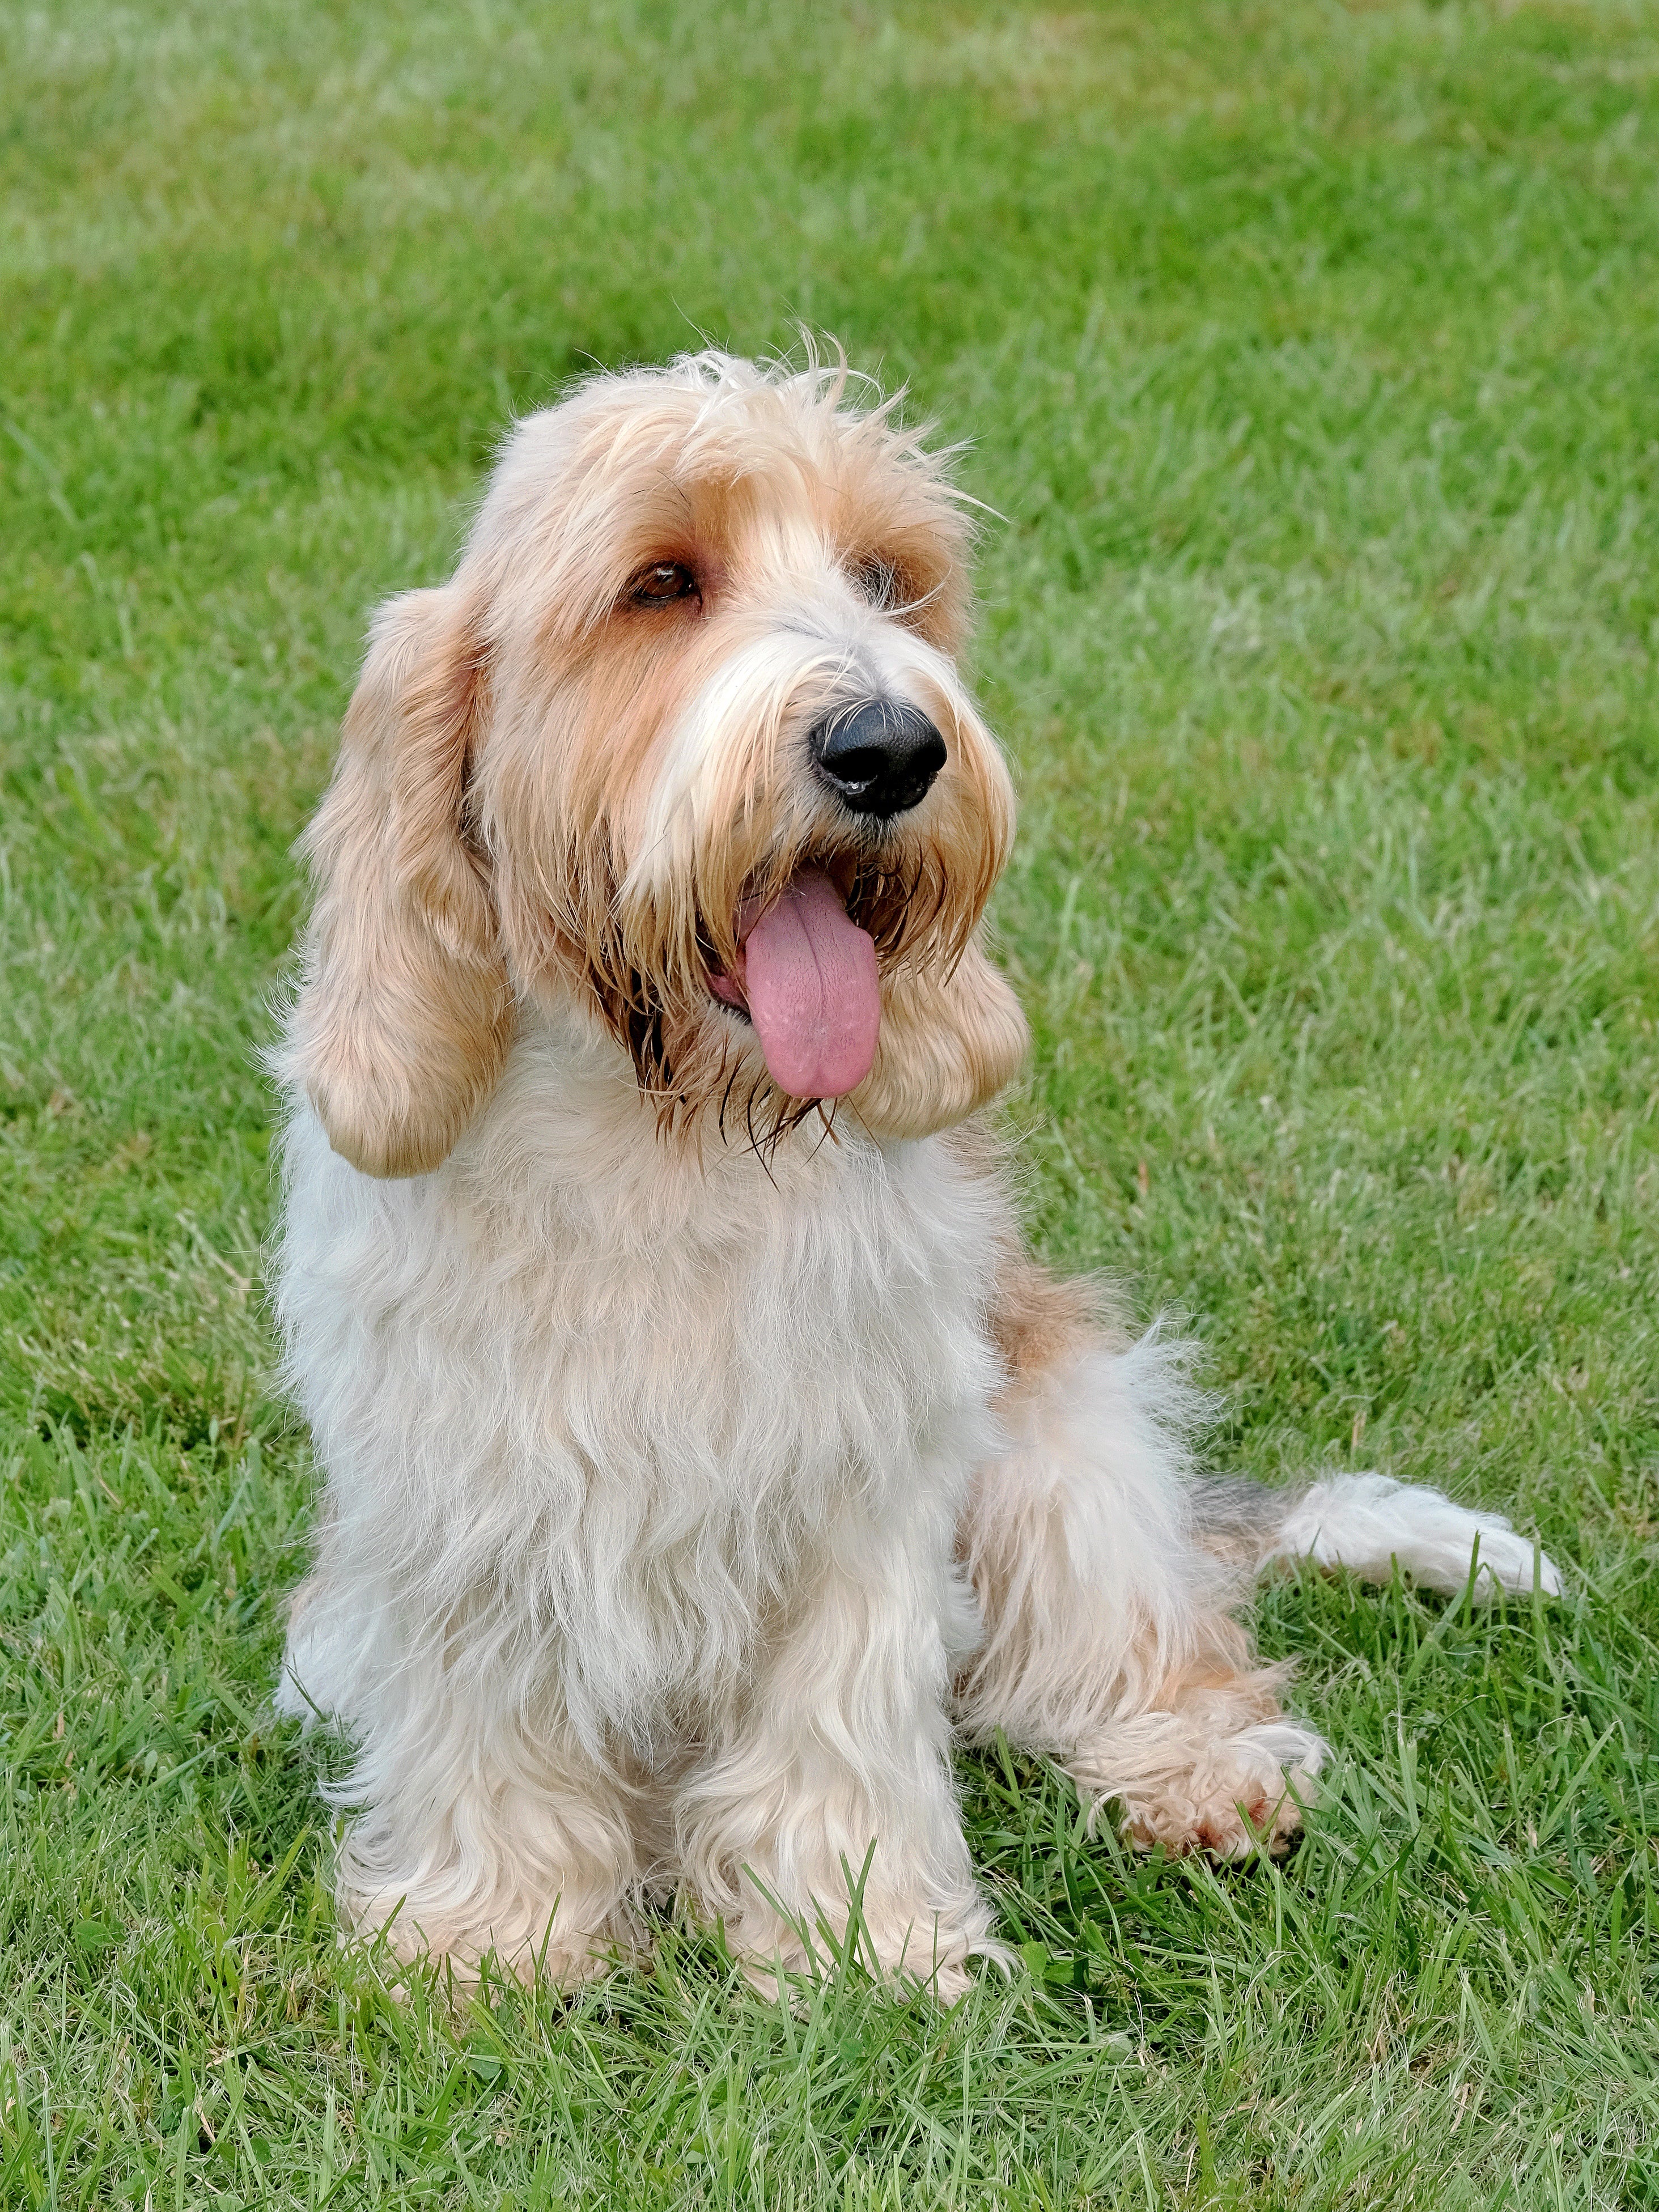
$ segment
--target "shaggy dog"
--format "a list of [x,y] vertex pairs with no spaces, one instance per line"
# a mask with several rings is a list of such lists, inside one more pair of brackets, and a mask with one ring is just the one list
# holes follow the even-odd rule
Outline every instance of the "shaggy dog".
[[1134,1342],[1028,1256],[981,1111],[1021,1066],[1027,1030],[981,938],[1014,821],[1009,775],[955,663],[967,626],[969,526],[940,462],[885,404],[854,405],[845,370],[765,368],[710,353],[594,380],[509,437],[452,581],[393,599],[376,618],[333,781],[306,842],[319,892],[280,1064],[291,1094],[278,1292],[290,1375],[325,1472],[313,1568],[295,1597],[280,1696],[286,1711],[335,1723],[356,1745],[337,1873],[344,1916],[469,1973],[487,1951],[522,1972],[574,1981],[640,1935],[639,1898],[673,1891],[767,1978],[848,1929],[878,1971],[955,1993],[991,1940],[953,1792],[951,1746],[1006,1735],[1062,1763],[1091,1806],[1113,1800],[1134,1844],[1236,1856],[1285,1843],[1322,1755],[1229,1608],[1266,1561],[1303,1557],[1386,1579],[1395,1559],[1435,1589],[1559,1587],[1553,1569],[1502,1522],[1375,1474],[1331,1477],[1299,1493],[1196,1481],[1185,1441],[1196,1408],[1180,1349],[1154,1330]]

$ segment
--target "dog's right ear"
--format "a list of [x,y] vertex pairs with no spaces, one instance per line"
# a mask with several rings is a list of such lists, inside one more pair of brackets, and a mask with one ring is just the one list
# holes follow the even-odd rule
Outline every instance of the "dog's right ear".
[[455,586],[409,592],[386,604],[376,618],[362,675],[346,715],[337,772],[301,845],[319,888],[282,1066],[303,1085],[334,1149],[362,1170],[380,1176],[410,1176],[437,1167],[483,1103],[498,1078],[512,1035],[512,1000],[483,856],[469,840],[465,816],[471,756],[487,711],[487,659],[474,615]]

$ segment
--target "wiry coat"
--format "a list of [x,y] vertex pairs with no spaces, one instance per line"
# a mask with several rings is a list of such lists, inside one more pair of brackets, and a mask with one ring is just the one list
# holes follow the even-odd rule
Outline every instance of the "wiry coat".
[[[1461,1583],[1478,1530],[1490,1579],[1529,1581],[1533,1555],[1499,1523],[1370,1476],[1248,1511],[1193,1487],[1186,1439],[1196,1405],[1182,1351],[1154,1333],[1131,1345],[1026,1259],[994,1156],[969,1119],[1018,1066],[1024,1024],[977,938],[1011,821],[1006,773],[951,659],[963,628],[962,524],[936,463],[883,411],[856,413],[840,379],[702,358],[591,386],[515,434],[453,584],[395,603],[377,629],[333,786],[310,840],[320,892],[284,1063],[293,1089],[278,1291],[290,1376],[325,1473],[313,1569],[295,1599],[280,1701],[338,1724],[356,1745],[339,1881],[349,1918],[468,1966],[486,1952],[568,1979],[638,1936],[641,1895],[674,1889],[765,1971],[800,1962],[815,1924],[839,1932],[861,1878],[863,1941],[873,1964],[953,1990],[990,1937],[953,1797],[950,1740],[1007,1734],[1062,1758],[1093,1800],[1116,1799],[1135,1840],[1234,1852],[1283,1841],[1322,1755],[1227,1608],[1244,1569],[1292,1549],[1342,1559],[1345,1515],[1367,1515],[1364,1567],[1386,1573],[1390,1551],[1443,1583]],[[829,872],[881,960],[882,1042],[870,1076],[834,1113],[777,1095],[741,1012],[710,995],[708,975],[740,957],[740,921],[805,865]],[[919,702],[948,734],[949,764],[926,799],[893,825],[849,819],[813,778],[800,734],[848,684]],[[696,610],[637,616],[626,586],[643,562],[672,562],[696,586]]]

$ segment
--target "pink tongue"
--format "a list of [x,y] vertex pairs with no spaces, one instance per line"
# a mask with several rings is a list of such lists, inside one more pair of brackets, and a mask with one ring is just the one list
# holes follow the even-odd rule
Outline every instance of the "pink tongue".
[[753,925],[744,940],[744,993],[769,1072],[781,1090],[796,1099],[836,1098],[854,1090],[868,1073],[875,1055],[881,1010],[874,941],[852,921],[831,882],[817,871],[802,871]]

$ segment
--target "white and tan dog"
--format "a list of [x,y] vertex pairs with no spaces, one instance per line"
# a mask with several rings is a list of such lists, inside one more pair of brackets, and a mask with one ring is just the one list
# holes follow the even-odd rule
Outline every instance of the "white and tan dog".
[[953,1993],[991,1939],[953,1792],[951,1748],[1001,1731],[1062,1761],[1090,1802],[1115,1801],[1134,1842],[1235,1856],[1288,1836],[1322,1753],[1228,1608],[1254,1568],[1291,1555],[1462,1589],[1475,1544],[1486,1586],[1558,1588],[1553,1569],[1502,1522],[1376,1475],[1334,1477],[1298,1494],[1194,1481],[1185,1438],[1195,1406],[1179,1346],[1115,1334],[1083,1286],[1052,1280],[1026,1255],[992,1144],[973,1119],[1020,1066],[1026,1029],[979,935],[1014,823],[1009,776],[954,663],[966,626],[968,527],[939,464],[885,405],[854,408],[844,370],[792,372],[710,354],[593,380],[512,434],[451,582],[392,600],[376,621],[334,780],[307,841],[319,890],[282,1062],[291,1091],[279,1297],[291,1377],[325,1473],[314,1566],[295,1598],[280,1699],[289,1712],[335,1722],[355,1743],[338,1882],[349,1922],[470,1971],[482,1955],[572,1980],[639,1936],[638,1899],[672,1890],[765,1974],[802,1962],[804,1928],[842,1931],[861,1872],[861,1943],[874,1966]]

